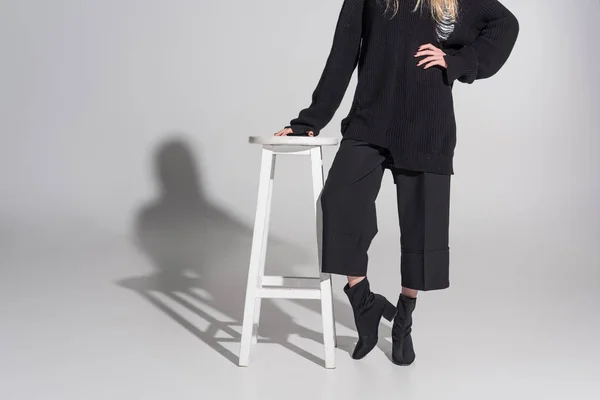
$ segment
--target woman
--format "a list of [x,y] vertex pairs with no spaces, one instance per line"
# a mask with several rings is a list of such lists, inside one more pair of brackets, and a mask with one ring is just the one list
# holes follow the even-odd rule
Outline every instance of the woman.
[[[344,289],[352,306],[359,339],[352,357],[359,360],[369,353],[377,344],[378,326],[382,316],[393,322],[393,363],[409,366],[415,358],[411,336],[412,318],[418,292],[449,288],[449,255],[448,240],[450,177],[453,173],[453,157],[456,140],[456,130],[451,89],[455,81],[469,83],[494,75],[508,59],[520,29],[514,15],[496,0],[345,0],[338,21],[330,54],[320,80],[312,96],[312,104],[277,135],[302,135],[315,136],[329,123],[342,100],[354,69],[358,64],[358,84],[349,115],[342,122],[342,141],[331,168],[321,198],[323,213],[323,272],[345,275],[349,281]],[[402,290],[396,307],[381,295],[372,293],[366,277],[369,245],[377,232],[375,202],[385,169],[390,169],[396,185],[401,235],[401,258]]]

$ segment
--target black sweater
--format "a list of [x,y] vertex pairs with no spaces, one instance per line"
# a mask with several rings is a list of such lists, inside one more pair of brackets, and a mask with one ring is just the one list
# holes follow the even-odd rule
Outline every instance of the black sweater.
[[[389,149],[396,167],[417,171],[453,174],[453,158],[456,141],[456,128],[451,87],[456,80],[467,83],[492,76],[500,69],[510,55],[517,37],[519,25],[513,14],[496,0],[459,0],[459,14],[452,33],[443,40],[428,9],[414,11],[415,0],[401,0],[397,14],[393,17],[389,11],[385,14],[385,0],[345,0],[338,21],[330,54],[318,84],[313,94],[311,105],[289,124],[296,135],[311,130],[316,134],[329,123],[341,102],[354,70],[358,64],[358,83],[350,112],[342,122],[342,134],[344,138],[354,138]],[[446,54],[447,69],[434,67],[427,70],[417,66],[418,59],[413,57],[420,45],[428,43],[442,48]]]

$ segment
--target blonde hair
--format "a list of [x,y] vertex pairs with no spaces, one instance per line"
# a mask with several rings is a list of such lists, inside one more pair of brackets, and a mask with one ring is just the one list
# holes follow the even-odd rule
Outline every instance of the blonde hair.
[[[432,17],[437,23],[447,23],[450,21],[455,22],[458,16],[458,0],[417,0],[415,11],[418,9],[422,9],[426,2],[429,6]],[[394,16],[397,12],[399,7],[399,1],[406,1],[404,0],[386,0],[386,11],[392,10]]]

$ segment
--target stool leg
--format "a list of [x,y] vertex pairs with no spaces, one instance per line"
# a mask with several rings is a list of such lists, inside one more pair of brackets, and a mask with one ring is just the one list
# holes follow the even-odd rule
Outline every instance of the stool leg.
[[[259,270],[257,280],[259,287],[262,287],[262,280],[265,271],[266,255],[268,244],[268,239],[271,209],[271,205],[276,159],[276,155],[273,154],[269,177],[268,190],[266,204],[265,226],[263,230],[262,243],[259,264]],[[255,301],[254,324],[252,334],[252,344],[256,344],[258,340],[258,332],[261,312],[262,298],[258,297]]]
[[273,172],[274,155],[272,151],[267,149],[263,148],[258,192],[257,207],[253,235],[246,294],[240,346],[239,366],[248,366],[249,358],[257,301],[257,290],[259,286],[259,276],[261,268],[261,260],[265,243],[268,216],[269,212],[270,197]]
[[314,200],[316,219],[318,250],[321,298],[321,309],[323,328],[323,334],[325,353],[325,368],[335,368],[335,351],[336,343],[335,322],[333,310],[333,301],[331,275],[321,272],[322,254],[322,225],[320,197],[324,184],[324,179],[322,159],[322,147],[317,147],[311,150],[311,155],[313,186]]

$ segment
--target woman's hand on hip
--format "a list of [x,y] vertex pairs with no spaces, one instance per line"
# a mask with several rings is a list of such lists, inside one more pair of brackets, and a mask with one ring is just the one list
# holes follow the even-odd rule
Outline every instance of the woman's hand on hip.
[[443,68],[448,68],[445,58],[446,53],[445,53],[440,49],[431,44],[426,44],[419,47],[418,52],[413,57],[425,57],[418,62],[417,66],[421,66],[424,65],[424,69],[427,69],[433,66],[439,66]]
[[[294,132],[293,131],[291,128],[285,128],[275,133],[275,136],[285,136],[290,134]],[[314,136],[314,132],[313,131],[309,131],[308,134],[308,136]]]

